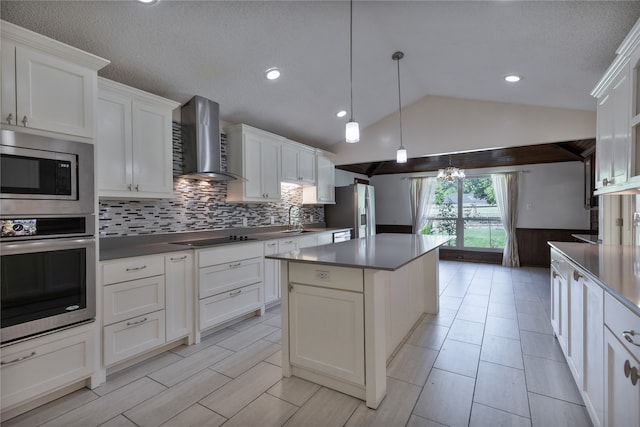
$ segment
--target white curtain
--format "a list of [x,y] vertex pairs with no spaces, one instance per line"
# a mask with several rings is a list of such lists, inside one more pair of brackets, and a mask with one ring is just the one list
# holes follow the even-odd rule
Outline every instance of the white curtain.
[[410,192],[411,209],[413,234],[419,234],[421,229],[424,227],[426,220],[425,218],[433,202],[434,198],[436,183],[437,182],[435,177],[425,177],[421,178],[410,178]]
[[519,262],[518,247],[516,237],[516,229],[518,213],[518,172],[509,172],[511,173],[491,174],[496,199],[503,226],[506,232],[506,239],[504,248],[502,265],[509,267],[519,267]]

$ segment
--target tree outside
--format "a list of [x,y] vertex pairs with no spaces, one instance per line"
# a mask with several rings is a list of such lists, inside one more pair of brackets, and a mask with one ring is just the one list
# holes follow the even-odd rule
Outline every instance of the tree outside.
[[[449,242],[449,246],[473,248],[503,248],[506,240],[506,233],[503,228],[496,202],[492,181],[490,177],[475,177],[452,183],[438,181],[435,191],[434,202],[430,210],[426,224],[421,230],[421,234],[443,235],[454,236],[459,226],[462,231],[462,236],[456,236],[456,239]],[[462,196],[457,195],[462,191]],[[459,238],[463,239],[458,242]]]

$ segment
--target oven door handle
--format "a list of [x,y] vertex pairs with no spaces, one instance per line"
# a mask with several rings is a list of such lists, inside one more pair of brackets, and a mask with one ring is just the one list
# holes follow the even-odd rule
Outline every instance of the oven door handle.
[[90,246],[95,244],[95,238],[91,237],[82,237],[80,238],[69,238],[47,239],[32,241],[4,243],[0,244],[0,249],[3,255],[9,255],[27,253],[41,252],[57,250],[71,249]]

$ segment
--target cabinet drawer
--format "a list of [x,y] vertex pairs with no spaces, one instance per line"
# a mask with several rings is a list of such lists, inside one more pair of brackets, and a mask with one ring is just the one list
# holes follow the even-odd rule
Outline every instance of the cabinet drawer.
[[4,409],[67,385],[88,377],[93,373],[95,361],[95,333],[93,323],[87,327],[82,326],[2,348],[1,389],[1,407]]
[[155,256],[151,257],[141,257],[129,258],[112,262],[108,262],[102,263],[103,283],[105,285],[116,283],[164,274],[164,257],[160,256]]
[[104,327],[104,365],[108,366],[120,361],[148,350],[165,343],[165,312],[163,310],[148,314]]
[[363,273],[362,269],[300,263],[289,263],[289,281],[296,283],[305,284],[329,288],[359,292],[363,292]]
[[204,298],[244,286],[262,281],[262,277],[263,257],[248,259],[240,261],[235,261],[223,264],[202,268],[199,269],[199,299]]
[[551,265],[562,278],[562,279],[566,280],[567,278],[569,268],[569,264],[566,258],[557,251],[551,247]]
[[104,324],[107,325],[163,309],[165,306],[165,275],[160,275],[116,284],[104,287],[103,312]]
[[263,247],[262,243],[239,243],[237,244],[228,244],[221,248],[216,248],[200,250],[198,252],[198,267],[204,267],[235,262],[240,260],[263,256]]
[[[609,294],[605,292],[604,311],[604,319],[606,325],[611,331],[636,358],[640,360],[640,331],[640,317],[639,317]],[[637,346],[627,340],[631,339]]]
[[246,314],[262,307],[264,303],[263,288],[263,283],[257,283],[252,285],[243,287],[238,289],[220,294],[199,301],[199,308],[200,330],[215,326],[225,321],[241,315]]

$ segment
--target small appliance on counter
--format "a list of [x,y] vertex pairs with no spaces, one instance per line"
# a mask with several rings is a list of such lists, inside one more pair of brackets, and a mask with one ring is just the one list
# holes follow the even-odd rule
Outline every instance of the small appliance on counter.
[[351,237],[354,238],[376,235],[375,208],[375,187],[364,184],[353,184],[345,187],[335,187],[335,193],[336,203],[333,205],[325,205],[325,221],[328,227],[337,228],[352,228]]

